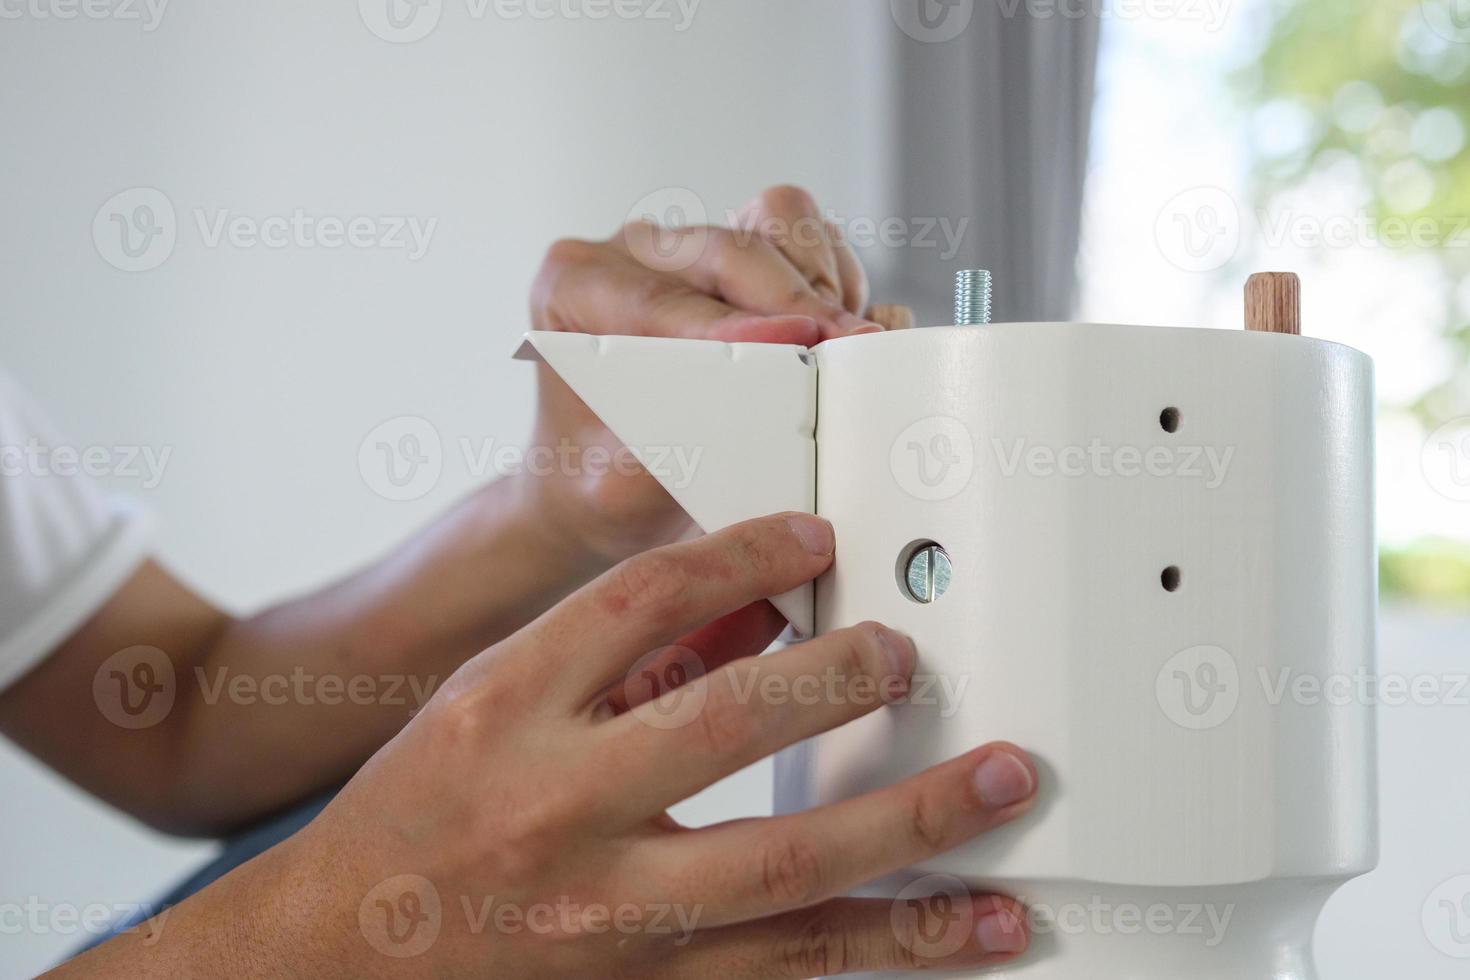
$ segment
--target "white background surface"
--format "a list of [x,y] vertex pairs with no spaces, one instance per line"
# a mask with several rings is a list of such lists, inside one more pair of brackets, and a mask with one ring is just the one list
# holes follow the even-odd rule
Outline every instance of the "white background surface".
[[[525,324],[526,291],[544,247],[559,235],[606,235],[645,194],[676,184],[696,189],[712,209],[735,207],[763,184],[797,181],[846,213],[882,217],[888,180],[884,101],[893,26],[882,3],[863,7],[848,0],[706,0],[686,34],[667,23],[474,20],[452,1],[437,32],[415,45],[390,45],[367,31],[353,3],[251,2],[171,5],[154,33],[130,23],[18,19],[0,23],[0,176],[6,189],[0,233],[6,288],[0,296],[0,357],[81,445],[145,445],[172,452],[165,479],[155,490],[117,479],[163,518],[159,551],[177,570],[221,601],[242,610],[318,583],[376,555],[476,483],[458,441],[518,443],[529,425],[530,369],[507,358]],[[1435,951],[1420,928],[1423,902],[1440,881],[1470,871],[1470,784],[1463,778],[1467,707],[1384,710],[1384,864],[1379,872],[1344,889],[1323,921],[1320,952],[1325,978],[1452,978],[1466,966]],[[0,745],[0,901],[114,905],[148,898],[206,855],[209,847],[162,840],[97,807]],[[427,256],[412,263],[401,252],[207,247],[195,223],[195,209],[264,218],[300,207],[316,215],[408,215],[439,222]],[[370,492],[357,468],[358,444],[378,423],[405,414],[430,419],[444,440],[444,473],[435,490],[415,503],[391,503]],[[140,185],[164,190],[179,214],[179,242],[167,262],[147,273],[123,274],[99,258],[90,235],[96,210],[114,193]],[[1385,633],[1385,671],[1459,670],[1469,623],[1419,615],[1389,617]],[[765,810],[769,771],[760,765],[696,799],[682,815],[697,823]],[[34,972],[75,945],[77,935],[0,932],[0,976]],[[1128,308],[1096,299],[1088,315],[1130,320]],[[1196,321],[1190,316],[1152,307],[1153,322]]]

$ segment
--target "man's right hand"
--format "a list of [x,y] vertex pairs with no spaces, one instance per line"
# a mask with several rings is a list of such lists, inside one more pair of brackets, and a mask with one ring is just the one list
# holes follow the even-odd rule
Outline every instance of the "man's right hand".
[[[926,918],[881,900],[840,897],[868,881],[925,860],[1025,813],[1033,803],[1037,771],[1021,749],[1005,743],[986,745],[889,788],[802,813],[687,830],[670,819],[666,808],[788,745],[844,724],[903,697],[916,665],[910,640],[868,622],[759,658],[783,623],[765,600],[823,573],[833,560],[833,529],[819,518],[791,513],[757,520],[626,561],[463,667],[402,732],[370,761],[319,818],[298,835],[177,908],[154,931],[120,937],[62,970],[207,973],[211,963],[229,975],[790,978],[867,971],[980,967],[1011,960],[1027,946],[1023,909],[1008,897],[971,894]],[[784,696],[796,689],[825,692],[816,699]]]

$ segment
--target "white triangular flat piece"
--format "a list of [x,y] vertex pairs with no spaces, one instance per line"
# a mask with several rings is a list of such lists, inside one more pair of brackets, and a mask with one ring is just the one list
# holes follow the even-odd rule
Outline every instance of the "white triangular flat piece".
[[[815,511],[817,367],[809,351],[799,346],[537,331],[528,333],[516,357],[542,360],[552,368],[660,482],[703,531],[714,531],[747,519],[783,511]],[[810,636],[814,625],[813,590],[809,584],[771,600],[802,636]]]

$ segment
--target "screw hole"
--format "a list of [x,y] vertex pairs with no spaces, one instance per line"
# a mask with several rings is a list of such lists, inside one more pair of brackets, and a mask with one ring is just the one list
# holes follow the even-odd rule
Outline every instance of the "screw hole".
[[1179,566],[1169,566],[1162,571],[1161,578],[1162,588],[1171,593],[1176,591],[1180,588],[1182,575]]
[[1163,430],[1171,434],[1177,432],[1180,424],[1181,414],[1179,410],[1175,407],[1167,407],[1161,413],[1159,419],[1160,424]]

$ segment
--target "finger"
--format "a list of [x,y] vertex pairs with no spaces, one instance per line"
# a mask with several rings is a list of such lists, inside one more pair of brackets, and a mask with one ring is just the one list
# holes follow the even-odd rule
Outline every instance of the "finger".
[[[843,303],[846,308],[855,313],[861,313],[868,304],[869,294],[869,281],[864,267],[854,251],[839,230],[829,223],[828,228],[829,238],[833,244],[838,267],[839,279],[842,285]],[[873,319],[870,314],[867,319]]]
[[863,884],[933,857],[1024,814],[1033,804],[1038,779],[1035,766],[1022,750],[1008,743],[994,743],[932,768],[891,787],[796,814],[720,825],[662,840],[651,846],[640,864],[653,881],[663,881],[666,893],[706,903],[710,925],[743,921],[814,904],[845,893]]
[[608,725],[609,743],[597,751],[609,755],[608,766],[619,766],[618,760],[662,759],[663,764],[639,773],[637,798],[609,800],[609,810],[623,817],[637,818],[661,811],[782,748],[841,725],[903,698],[916,660],[913,645],[907,638],[874,622],[832,632],[768,656],[738,661],[642,705]]
[[565,239],[550,248],[532,290],[533,321],[539,329],[605,334],[654,336],[787,343],[809,346],[820,339],[820,330],[810,317],[792,316],[763,317],[734,307],[674,276],[653,272],[607,244]]
[[766,600],[761,600],[696,630],[642,665],[646,668],[643,676],[651,679],[653,683],[615,683],[605,696],[606,716],[620,714],[678,688],[680,672],[676,669],[684,664],[689,653],[697,657],[702,665],[697,675],[702,676],[736,660],[761,654],[781,633],[787,624],[785,617]]
[[767,189],[746,205],[736,217],[738,228],[757,233],[777,248],[807,281],[818,296],[835,306],[843,306],[844,289],[834,245],[830,237],[831,227],[821,215],[814,198],[803,189],[787,185]]
[[691,541],[649,551],[623,562],[546,613],[515,637],[515,655],[543,659],[552,651],[564,654],[557,683],[566,688],[579,710],[648,651],[760,599],[781,594],[813,578],[830,567],[835,543],[830,523],[813,515],[791,513],[747,521]]
[[883,326],[887,330],[913,329],[916,322],[915,314],[910,307],[902,305],[878,304],[870,307],[867,311],[867,317]]
[[804,316],[752,316],[743,318],[728,320],[714,326],[710,332],[710,339],[734,343],[744,342],[786,344],[791,344],[809,347],[821,342],[820,327],[814,319]]
[[977,969],[999,965],[1022,955],[1029,943],[1025,909],[1014,899],[995,895],[973,895],[958,909],[952,905],[933,910],[879,899],[837,899],[806,910],[730,927],[696,932],[677,957],[664,957],[647,975],[654,978],[681,976],[722,977],[731,980],[794,980],[862,972]]
[[680,261],[672,267],[664,257],[667,250],[658,244],[664,231],[646,223],[634,223],[624,228],[622,239],[633,261],[651,270],[659,270],[697,292],[715,297],[735,308],[763,315],[793,314],[813,317],[821,327],[821,339],[848,335],[862,328],[881,329],[875,324],[818,295],[804,275],[774,245],[753,231],[710,227],[686,230],[686,244],[679,249]]

